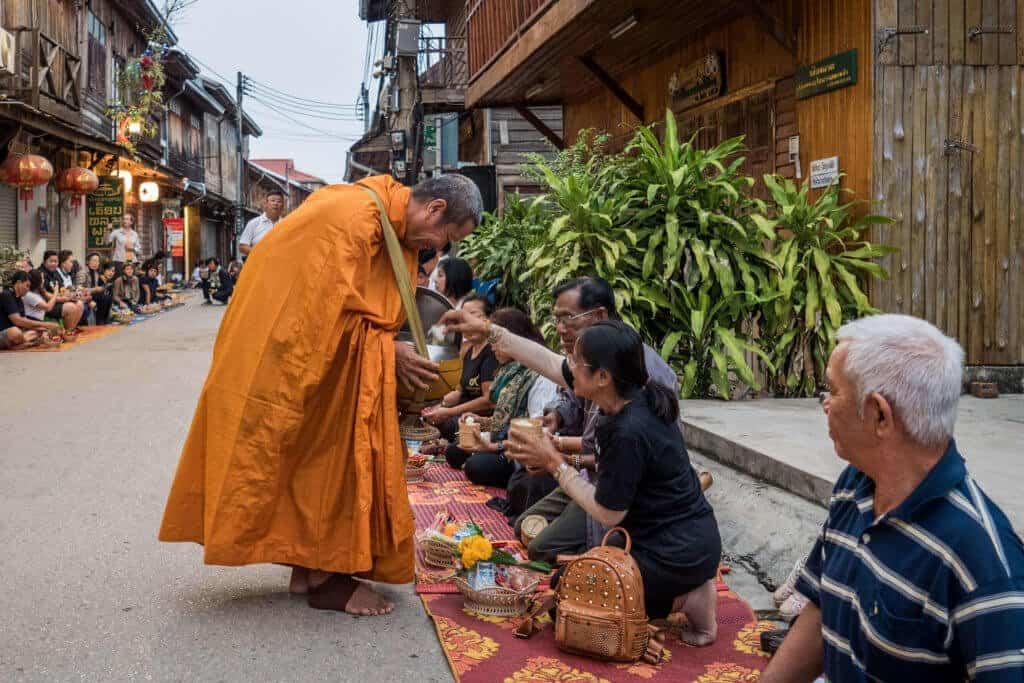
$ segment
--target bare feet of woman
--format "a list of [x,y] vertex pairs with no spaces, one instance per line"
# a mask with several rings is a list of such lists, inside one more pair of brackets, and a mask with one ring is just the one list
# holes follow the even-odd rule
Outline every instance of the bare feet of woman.
[[358,616],[378,616],[392,613],[394,604],[386,600],[368,585],[348,575],[334,574],[324,583],[311,591],[308,601],[309,606],[317,609],[341,611]]
[[671,617],[685,616],[685,621],[681,624],[679,636],[681,641],[692,646],[701,647],[714,643],[717,637],[717,594],[713,580],[709,580],[696,589],[675,599]]

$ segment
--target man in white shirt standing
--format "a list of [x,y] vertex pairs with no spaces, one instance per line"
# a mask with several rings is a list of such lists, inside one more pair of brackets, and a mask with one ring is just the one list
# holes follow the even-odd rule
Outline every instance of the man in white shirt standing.
[[239,240],[239,250],[244,257],[248,256],[252,249],[277,223],[280,219],[284,208],[284,193],[275,189],[264,198],[264,213],[248,222]]
[[[124,214],[121,226],[108,232],[105,240],[107,244],[113,243],[114,247],[112,259],[116,266],[119,274],[124,263],[136,261],[136,253],[140,247],[140,240],[138,232],[134,228],[135,220],[132,214]],[[108,222],[108,229],[112,227],[112,223]]]

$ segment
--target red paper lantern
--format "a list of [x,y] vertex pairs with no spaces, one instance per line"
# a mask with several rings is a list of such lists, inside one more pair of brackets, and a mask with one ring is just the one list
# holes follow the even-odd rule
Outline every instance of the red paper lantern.
[[71,204],[77,217],[83,196],[90,194],[98,188],[99,180],[95,173],[88,169],[80,167],[71,167],[58,174],[55,184],[59,193],[71,193]]
[[52,165],[48,160],[41,156],[33,154],[12,154],[0,168],[0,180],[20,189],[20,197],[24,202],[26,213],[28,209],[28,201],[34,197],[34,188],[48,183],[54,172]]

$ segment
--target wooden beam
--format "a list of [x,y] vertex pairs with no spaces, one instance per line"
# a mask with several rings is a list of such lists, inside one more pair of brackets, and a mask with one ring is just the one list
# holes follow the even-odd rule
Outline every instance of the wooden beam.
[[515,110],[539,132],[547,138],[557,149],[561,150],[565,148],[565,144],[563,139],[549,127],[525,105],[516,105]]
[[612,77],[589,56],[579,57],[580,63],[625,106],[626,106],[641,123],[645,121],[643,105],[635,99]]
[[792,54],[796,55],[797,51],[795,33],[792,26],[786,26],[786,23],[776,7],[771,6],[766,0],[748,0],[747,5],[751,13],[755,15],[761,28],[775,39]]

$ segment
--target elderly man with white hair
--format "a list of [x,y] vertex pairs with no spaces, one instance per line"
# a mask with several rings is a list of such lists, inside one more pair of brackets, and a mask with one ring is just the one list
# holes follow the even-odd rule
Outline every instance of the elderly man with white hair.
[[836,484],[826,522],[797,581],[796,590],[810,601],[761,679],[762,683],[812,681],[823,672],[829,681],[1024,681],[1024,547],[1003,512],[987,497],[969,473],[952,437],[961,388],[963,351],[958,344],[925,321],[903,315],[877,315],[842,326],[827,369],[828,392],[823,405],[838,456],[850,463]]

